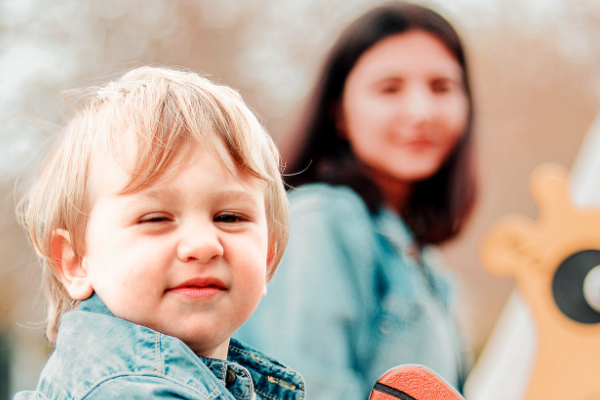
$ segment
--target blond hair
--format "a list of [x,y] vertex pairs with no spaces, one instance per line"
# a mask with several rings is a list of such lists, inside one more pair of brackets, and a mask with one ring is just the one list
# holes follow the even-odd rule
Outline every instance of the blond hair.
[[94,151],[100,147],[108,148],[118,160],[119,140],[125,132],[135,132],[137,139],[137,157],[123,193],[132,192],[142,188],[156,180],[180,151],[187,151],[196,144],[209,145],[217,137],[223,142],[236,165],[242,170],[266,182],[265,205],[271,256],[267,276],[271,278],[282,256],[288,237],[288,205],[281,175],[279,154],[272,140],[237,92],[225,86],[218,85],[192,72],[161,68],[143,67],[131,71],[107,85],[84,90],[74,115],[62,131],[42,164],[36,180],[20,205],[21,219],[42,262],[43,274],[43,288],[48,301],[47,337],[54,342],[62,314],[78,305],[71,299],[61,282],[51,250],[52,237],[58,228],[69,231],[76,257],[80,257],[85,245],[85,231],[92,200],[88,191],[90,171]]

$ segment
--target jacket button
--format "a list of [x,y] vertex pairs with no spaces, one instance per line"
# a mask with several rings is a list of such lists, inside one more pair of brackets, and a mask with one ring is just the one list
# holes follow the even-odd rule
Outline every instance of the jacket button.
[[232,385],[236,382],[237,377],[235,373],[232,369],[228,367],[226,371],[226,375],[225,380],[226,387],[228,387]]

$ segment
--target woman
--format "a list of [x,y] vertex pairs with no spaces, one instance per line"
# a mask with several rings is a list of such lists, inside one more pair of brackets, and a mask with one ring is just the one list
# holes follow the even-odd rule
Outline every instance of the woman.
[[464,377],[464,359],[452,316],[452,281],[436,259],[432,248],[458,235],[474,202],[475,186],[470,159],[472,118],[473,114],[465,58],[459,38],[447,21],[431,10],[416,5],[396,3],[369,11],[346,29],[330,53],[310,107],[302,146],[290,170],[303,172],[289,177],[291,210],[290,240],[279,270],[257,312],[235,336],[284,361],[305,376],[308,399],[366,399],[373,384],[382,373],[397,364],[424,364],[459,389]]

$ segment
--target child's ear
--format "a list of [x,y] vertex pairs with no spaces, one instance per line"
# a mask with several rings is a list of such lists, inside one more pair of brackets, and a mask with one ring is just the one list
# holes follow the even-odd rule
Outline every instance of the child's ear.
[[272,264],[275,258],[277,252],[276,249],[275,239],[273,238],[270,242],[268,246],[267,259],[267,269],[268,271],[271,267],[272,269]]
[[70,296],[74,300],[84,300],[90,297],[93,293],[92,285],[89,281],[87,272],[83,266],[82,261],[75,253],[68,230],[58,229],[53,232],[51,243],[51,250],[55,265],[62,282]]
[[273,236],[273,238],[269,244],[267,256],[267,261],[266,265],[267,271],[267,278],[264,284],[264,286],[262,295],[263,299],[266,296],[267,292],[267,285],[270,279],[269,274],[272,270],[274,268],[273,263],[277,253],[276,248],[276,242],[274,238]]

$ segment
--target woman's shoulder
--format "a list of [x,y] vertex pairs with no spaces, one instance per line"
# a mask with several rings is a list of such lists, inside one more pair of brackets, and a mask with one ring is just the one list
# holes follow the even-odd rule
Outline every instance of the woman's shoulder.
[[374,224],[375,218],[370,212],[362,198],[350,188],[343,186],[336,186],[320,183],[300,186],[290,193],[290,238],[289,249],[300,243],[303,249],[309,241],[313,247],[324,247],[341,246],[348,251],[355,253],[363,252],[367,254],[374,245],[375,235]]
[[291,213],[324,212],[338,214],[347,214],[368,216],[369,211],[363,199],[353,190],[346,186],[339,185],[337,186],[324,183],[311,183],[294,188],[289,195]]

